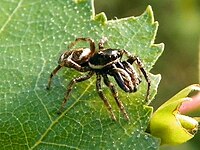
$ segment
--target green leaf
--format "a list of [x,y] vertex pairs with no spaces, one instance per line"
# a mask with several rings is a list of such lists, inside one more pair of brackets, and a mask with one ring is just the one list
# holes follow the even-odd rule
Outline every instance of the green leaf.
[[[155,45],[154,42],[158,24],[153,18],[153,14],[150,5],[147,9],[141,16],[112,20],[107,21],[105,14],[94,15],[93,1],[87,0],[61,0],[57,1],[51,0],[46,1],[42,0],[13,0],[13,1],[0,1],[0,12],[1,16],[0,23],[0,75],[0,143],[1,149],[109,149],[157,149],[160,141],[145,132],[153,108],[145,106],[145,98],[147,85],[144,79],[139,88],[138,92],[129,94],[119,89],[119,96],[123,103],[130,117],[131,121],[127,122],[119,111],[109,90],[104,86],[103,90],[110,102],[117,117],[118,121],[113,121],[110,117],[102,101],[98,96],[95,89],[95,76],[81,84],[77,84],[73,90],[64,112],[60,115],[56,114],[62,102],[67,85],[71,79],[82,74],[72,69],[66,68],[59,72],[53,81],[52,89],[49,91],[45,90],[50,73],[57,64],[58,57],[76,37],[89,37],[94,39],[96,43],[104,36],[108,38],[108,42],[107,47],[125,49],[140,57],[144,64],[144,68],[149,71],[161,54],[164,46],[161,44]],[[152,84],[151,93],[151,100],[154,98],[160,78],[160,75],[151,75]]]

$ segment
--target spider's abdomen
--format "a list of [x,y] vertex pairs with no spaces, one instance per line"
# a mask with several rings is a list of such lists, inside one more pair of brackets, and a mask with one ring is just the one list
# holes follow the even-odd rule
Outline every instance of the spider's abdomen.
[[60,63],[67,60],[71,60],[79,64],[81,64],[87,62],[90,57],[92,54],[91,50],[88,48],[80,48],[75,50],[69,51],[67,51],[63,53],[60,57],[59,61],[58,62]]
[[90,67],[93,69],[101,69],[105,67],[113,64],[120,60],[122,56],[122,54],[119,50],[109,49],[104,49],[106,50],[99,51],[92,56],[89,60],[89,62],[88,62]]

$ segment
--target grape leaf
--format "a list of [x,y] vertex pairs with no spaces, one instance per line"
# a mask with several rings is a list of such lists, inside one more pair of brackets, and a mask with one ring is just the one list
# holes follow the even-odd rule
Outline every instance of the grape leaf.
[[[0,60],[0,98],[0,143],[1,149],[108,149],[158,149],[159,140],[146,133],[145,133],[152,111],[151,107],[145,106],[146,84],[144,79],[137,92],[128,94],[118,88],[120,97],[130,117],[131,121],[127,122],[119,111],[109,90],[103,85],[103,91],[110,102],[117,117],[117,121],[113,121],[110,117],[102,101],[98,96],[95,89],[95,76],[81,84],[77,84],[73,90],[64,112],[60,115],[56,114],[62,102],[67,85],[72,78],[82,75],[82,73],[66,68],[59,72],[53,81],[52,89],[48,92],[45,88],[50,73],[57,64],[58,57],[75,38],[80,37],[89,37],[94,39],[96,43],[103,37],[108,37],[108,42],[106,47],[121,49],[125,49],[140,57],[146,70],[150,71],[163,50],[163,44],[154,44],[158,23],[154,21],[153,14],[150,5],[141,16],[117,19],[107,21],[105,13],[95,14],[92,0],[60,0],[56,1],[52,0],[37,0],[33,1],[29,0],[0,1]],[[155,75],[151,74],[150,77],[152,81],[151,94],[150,99],[152,100],[155,96],[160,79],[160,75]],[[115,80],[111,79],[115,85]]]

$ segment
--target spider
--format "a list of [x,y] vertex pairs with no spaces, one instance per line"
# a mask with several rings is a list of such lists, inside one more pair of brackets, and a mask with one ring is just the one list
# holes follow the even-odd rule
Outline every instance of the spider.
[[[123,91],[131,93],[137,91],[138,86],[141,82],[141,72],[145,78],[147,83],[147,87],[146,100],[148,100],[150,92],[150,87],[151,83],[147,71],[143,67],[141,60],[137,57],[130,54],[127,50],[121,49],[115,49],[107,48],[109,49],[104,48],[104,44],[107,42],[107,38],[103,37],[98,44],[99,51],[96,50],[94,40],[90,38],[78,38],[67,47],[70,49],[80,41],[84,42],[88,42],[91,48],[79,48],[64,52],[60,57],[58,61],[58,65],[51,73],[48,82],[47,89],[50,89],[52,79],[56,74],[62,67],[72,68],[80,72],[87,72],[87,74],[72,79],[68,86],[60,109],[59,110],[60,114],[65,105],[69,98],[71,92],[73,88],[76,83],[84,81],[90,78],[96,73],[96,89],[99,96],[103,101],[105,105],[113,120],[116,120],[116,118],[109,102],[105,96],[102,91],[102,87],[101,83],[102,77],[105,84],[110,90],[120,110],[123,114],[126,120],[130,120],[122,102],[121,101],[118,96],[118,92],[116,88],[113,83],[109,80],[108,75],[114,77],[114,78],[118,85]],[[122,62],[122,57],[126,55],[127,59]],[[137,72],[133,66],[131,66],[135,63],[138,71]],[[139,70],[140,75],[137,74]]]

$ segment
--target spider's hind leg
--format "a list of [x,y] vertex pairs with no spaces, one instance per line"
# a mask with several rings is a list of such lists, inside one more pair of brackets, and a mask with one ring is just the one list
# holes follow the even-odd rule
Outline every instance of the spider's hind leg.
[[116,118],[113,112],[110,104],[107,99],[104,95],[102,91],[101,82],[101,75],[97,74],[96,87],[98,93],[101,99],[103,100],[104,104],[107,108],[107,109],[110,113],[113,120],[116,120]]
[[51,72],[49,79],[48,80],[48,84],[46,88],[48,90],[49,90],[51,85],[52,81],[53,78],[56,74],[62,67],[63,66],[59,65]]
[[95,44],[93,39],[89,38],[84,38],[80,37],[82,38],[76,38],[74,42],[73,42],[67,47],[70,49],[79,42],[82,41],[89,42],[90,46],[90,50],[91,50],[93,54],[95,51]]
[[104,81],[104,82],[110,89],[115,100],[117,104],[120,109],[120,110],[123,114],[127,121],[128,120],[129,121],[130,120],[128,115],[125,109],[123,104],[119,98],[118,95],[117,89],[115,87],[110,81],[107,76],[108,75],[103,75]]
[[105,49],[104,48],[104,44],[108,41],[107,37],[102,37],[102,38],[98,44],[99,48],[99,50]]
[[90,72],[84,76],[81,76],[74,79],[72,79],[67,88],[64,99],[60,108],[58,112],[56,113],[61,114],[66,103],[69,98],[71,92],[73,88],[76,83],[84,81],[88,79],[93,76],[94,72],[90,71],[92,72]]

